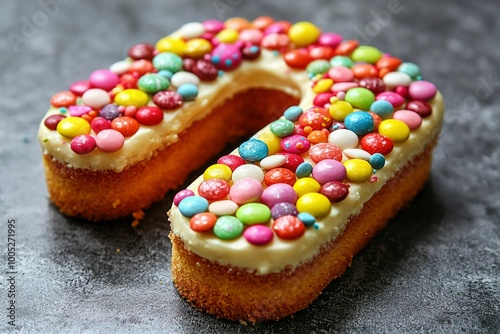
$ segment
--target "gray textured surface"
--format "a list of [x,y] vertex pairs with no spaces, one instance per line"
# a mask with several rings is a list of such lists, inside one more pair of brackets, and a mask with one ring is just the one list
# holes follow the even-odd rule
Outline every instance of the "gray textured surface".
[[[0,282],[0,331],[32,333],[66,332],[158,332],[177,333],[264,332],[316,333],[339,332],[439,332],[498,333],[500,326],[500,240],[499,236],[500,206],[500,151],[498,147],[500,123],[500,43],[500,7],[496,1],[400,1],[401,13],[393,13],[379,26],[373,12],[387,11],[389,1],[384,0],[335,3],[328,1],[300,1],[282,5],[247,0],[179,1],[172,1],[167,5],[160,1],[61,1],[56,13],[45,21],[41,20],[36,31],[24,31],[25,40],[14,48],[8,37],[11,32],[22,36],[25,20],[43,19],[42,8],[36,1],[2,1],[0,12],[0,181],[0,243],[2,276]],[[143,41],[153,42],[185,22],[234,16],[256,17],[263,14],[291,20],[312,20],[324,29],[342,33],[346,38],[361,37],[371,44],[420,65],[426,78],[436,83],[444,94],[448,109],[440,143],[436,150],[431,180],[411,206],[395,218],[356,258],[344,276],[330,284],[309,308],[283,321],[247,326],[220,320],[196,311],[180,298],[170,280],[169,266],[170,248],[167,236],[169,227],[164,213],[170,205],[169,197],[146,212],[148,217],[134,230],[128,221],[103,226],[83,224],[61,216],[47,199],[36,131],[52,93],[66,89],[73,81],[86,78],[91,71],[123,58],[129,45]],[[7,326],[6,240],[8,218],[17,220],[17,328]],[[370,32],[364,38],[358,31]]]

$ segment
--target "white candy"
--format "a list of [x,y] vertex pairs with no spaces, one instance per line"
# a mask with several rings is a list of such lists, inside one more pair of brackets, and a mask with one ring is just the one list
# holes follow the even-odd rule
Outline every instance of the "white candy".
[[243,179],[248,178],[252,178],[258,180],[259,182],[263,182],[264,178],[264,173],[262,169],[258,166],[250,164],[246,164],[238,167],[234,170],[232,174],[232,178],[233,182],[236,182]]
[[346,156],[352,159],[362,159],[368,161],[370,161],[369,160],[371,156],[369,153],[361,149],[352,148],[350,149],[345,149],[343,152]]
[[216,201],[210,204],[208,210],[212,213],[218,216],[228,215],[232,215],[236,212],[239,207],[238,204],[230,200],[223,200],[219,201]]
[[195,38],[200,36],[205,32],[205,28],[202,23],[198,22],[191,22],[185,24],[180,28],[178,32],[180,36],[184,37],[186,39],[190,39]]
[[272,155],[265,158],[260,161],[260,166],[265,169],[268,170],[282,166],[286,161],[286,156],[282,155]]
[[359,142],[359,138],[353,131],[346,129],[339,129],[331,132],[328,138],[328,142],[338,147],[343,150],[349,148],[356,148]]
[[91,107],[94,109],[99,109],[103,107],[105,105],[111,103],[109,94],[105,90],[97,88],[93,88],[86,91],[85,92],[82,96],[82,102],[86,105]]
[[129,70],[131,66],[131,62],[130,62],[126,60],[122,60],[115,63],[110,66],[109,69],[111,71],[118,75],[124,74],[125,73]]
[[390,72],[385,75],[384,74],[383,81],[386,86],[392,87],[399,86],[405,86],[405,87],[409,86],[412,81],[411,77],[407,74],[402,72],[396,72],[398,71],[394,72]]
[[181,71],[174,73],[170,79],[171,84],[176,87],[179,87],[184,84],[190,83],[198,86],[200,81],[199,77],[194,74],[190,72],[184,71]]

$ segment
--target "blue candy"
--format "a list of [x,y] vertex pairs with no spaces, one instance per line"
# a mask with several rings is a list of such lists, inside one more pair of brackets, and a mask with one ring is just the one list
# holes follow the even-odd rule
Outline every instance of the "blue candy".
[[184,101],[187,101],[192,100],[196,98],[198,94],[198,87],[195,85],[190,83],[186,83],[178,87],[177,92],[182,97]]
[[209,202],[205,198],[198,196],[188,196],[179,203],[178,207],[181,213],[185,216],[189,218],[195,215],[195,214],[204,212],[208,210]]
[[357,111],[347,115],[344,120],[344,124],[346,128],[354,132],[359,136],[365,135],[373,131],[374,127],[374,122],[372,117],[369,112],[361,111]]
[[304,223],[304,225],[308,226],[312,226],[316,221],[316,218],[312,215],[311,214],[306,212],[302,212],[297,215],[297,218]]
[[373,169],[380,169],[384,167],[385,165],[385,158],[382,154],[378,153],[375,153],[370,157],[369,162]]
[[297,106],[292,106],[285,110],[284,115],[286,119],[291,121],[294,122],[298,120],[302,114],[303,113],[303,109],[301,107]]
[[245,142],[240,145],[238,151],[241,157],[245,160],[252,162],[260,161],[268,155],[269,150],[267,145],[263,141],[253,138]]
[[409,62],[405,62],[401,64],[400,64],[397,70],[397,71],[402,72],[407,74],[414,80],[418,80],[418,77],[421,75],[419,66],[413,63]]
[[313,167],[310,163],[306,162],[303,162],[297,167],[296,172],[296,176],[299,178],[309,177],[311,175],[313,168]]
[[378,115],[383,119],[391,117],[394,111],[394,107],[393,106],[389,101],[385,100],[376,100],[378,101],[374,101],[370,107],[370,110]]

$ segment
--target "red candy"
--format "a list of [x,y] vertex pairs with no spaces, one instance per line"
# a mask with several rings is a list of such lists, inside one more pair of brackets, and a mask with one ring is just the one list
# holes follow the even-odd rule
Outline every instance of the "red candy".
[[51,105],[55,107],[68,107],[75,104],[76,102],[76,96],[70,91],[62,91],[64,92],[60,92],[53,95],[50,101]]
[[371,133],[364,136],[361,141],[361,148],[371,154],[379,153],[383,155],[387,155],[392,151],[393,147],[393,143],[390,139],[383,135],[378,133]]
[[290,170],[295,173],[295,172],[297,168],[304,160],[301,156],[296,154],[283,152],[281,153],[277,153],[286,157],[286,162],[281,166]]
[[54,115],[47,117],[44,122],[44,125],[51,130],[56,130],[57,128],[57,126],[62,119],[66,118],[66,116],[62,115]]
[[432,113],[432,106],[428,103],[426,101],[420,100],[412,100],[414,101],[409,101],[406,106],[406,109],[409,110],[413,111],[420,115],[423,118],[430,116]]
[[304,223],[294,216],[290,215],[287,215],[280,217],[273,222],[272,228],[274,231],[280,238],[289,240],[298,238],[302,236],[305,232],[305,227]]
[[346,40],[348,41],[343,41],[339,44],[335,50],[335,54],[337,55],[344,56],[348,56],[359,46],[359,42],[355,40]]
[[267,171],[265,175],[264,180],[267,186],[269,186],[273,184],[282,183],[288,184],[291,186],[293,186],[296,180],[296,178],[295,173],[290,170],[286,168],[274,168],[268,171]]
[[149,126],[156,125],[162,122],[164,115],[162,109],[152,106],[146,106],[139,108],[135,114],[135,117],[137,121],[141,124]]
[[324,128],[328,128],[332,123],[333,119],[329,113],[325,108],[319,107],[314,107],[307,110],[300,116],[299,120],[299,124],[303,127],[310,126],[314,130],[320,130]]
[[338,161],[342,161],[342,151],[335,145],[328,143],[320,143],[312,146],[309,150],[309,155],[312,160],[316,163],[326,159],[333,159]]
[[321,188],[320,192],[330,200],[330,202],[336,203],[341,201],[345,199],[348,195],[349,191],[348,187],[345,183],[337,181],[333,181],[331,182],[325,183]]
[[335,56],[335,49],[331,47],[327,46],[316,45],[308,47],[309,55],[314,59],[320,59],[329,60],[333,57]]
[[133,46],[128,50],[128,56],[133,59],[135,60],[144,59],[148,60],[152,60],[154,56],[154,50],[155,50],[153,45],[146,43],[141,43]]
[[175,109],[179,107],[183,104],[183,100],[180,94],[176,92],[167,90],[166,91],[162,91],[158,92],[154,95],[152,99],[153,101],[159,108],[169,110]]
[[88,135],[80,135],[73,138],[70,145],[71,149],[76,153],[82,155],[90,153],[96,148],[96,142],[94,138]]
[[399,66],[402,62],[401,59],[393,57],[382,57],[377,61],[376,66],[376,67],[380,69],[385,68],[389,69],[391,71],[396,71]]
[[70,87],[70,91],[76,95],[77,96],[82,96],[84,92],[91,88],[90,82],[87,80],[82,80],[84,81],[80,81],[73,83]]
[[136,73],[140,76],[150,72],[153,72],[154,68],[154,67],[151,61],[144,59],[138,59],[140,60],[135,60],[131,65],[129,69],[129,73]]
[[205,213],[199,213],[194,215],[190,220],[190,227],[193,231],[198,232],[204,232],[212,230],[217,220],[217,216],[213,214],[208,212],[203,212]]
[[385,91],[385,85],[381,78],[374,77],[367,77],[369,78],[364,78],[359,81],[360,88],[361,87],[365,88],[371,91],[375,94],[381,93],[381,92]]
[[378,72],[375,66],[374,66],[370,64],[362,63],[358,63],[353,66],[352,69],[353,72],[355,77],[359,79],[367,78],[372,77],[377,77]]
[[313,101],[313,104],[316,106],[324,107],[326,104],[330,103],[330,99],[334,96],[332,93],[320,93],[316,95]]
[[206,60],[202,59],[201,59],[196,62],[196,63],[194,67],[192,68],[192,72],[198,76],[201,80],[206,81],[214,81],[218,76],[218,71],[216,67],[210,62]]
[[210,201],[213,200],[218,200],[226,197],[229,193],[230,188],[227,182],[221,179],[210,179],[204,181],[199,185],[198,190],[198,194],[203,197]]
[[226,165],[233,171],[238,167],[245,164],[246,163],[244,159],[238,156],[234,155],[224,155],[218,159],[217,163]]
[[96,134],[103,130],[112,128],[111,127],[111,122],[108,120],[102,117],[95,117],[91,122],[91,127],[92,129]]
[[307,66],[313,59],[305,49],[298,49],[296,50],[292,50],[285,53],[284,58],[285,61],[289,67],[299,69],[305,69]]
[[119,132],[125,137],[129,137],[133,135],[138,131],[139,125],[138,121],[136,119],[126,116],[120,116],[115,118],[114,118],[111,123],[111,128]]

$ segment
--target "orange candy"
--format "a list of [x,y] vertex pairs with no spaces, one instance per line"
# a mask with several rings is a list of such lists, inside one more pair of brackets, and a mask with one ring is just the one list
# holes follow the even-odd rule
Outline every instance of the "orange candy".
[[393,71],[388,68],[383,68],[379,69],[378,77],[382,79],[387,73],[391,72]]
[[296,180],[296,177],[294,172],[289,169],[285,168],[277,167],[279,168],[273,168],[266,172],[264,180],[267,186],[269,186],[273,184],[277,184],[281,183],[288,184],[291,186],[293,186]]
[[136,119],[126,116],[119,116],[112,120],[111,125],[112,129],[113,129],[119,132],[125,137],[129,137],[133,135],[138,131],[139,125],[139,124]]
[[204,232],[212,230],[217,220],[217,216],[215,214],[207,212],[202,212],[204,213],[199,213],[194,215],[190,220],[190,227],[193,231],[200,232]]
[[324,131],[320,130],[315,130],[311,132],[310,132],[307,138],[311,143],[312,144],[323,143],[327,141],[327,136]]
[[256,18],[252,23],[254,27],[258,29],[263,30],[273,23],[274,21],[274,19],[268,16],[263,16]]
[[135,72],[139,74],[141,76],[147,73],[152,72],[153,72],[154,68],[154,67],[151,61],[143,59],[133,61],[129,69],[129,73],[133,73]]
[[251,24],[247,19],[239,17],[234,17],[225,21],[225,28],[233,29],[238,31],[239,32],[245,29],[250,28],[251,28]]
[[377,69],[373,65],[364,63],[359,63],[361,64],[355,64],[352,68],[352,70],[354,74],[357,79],[361,79],[371,77],[377,77],[378,73]]
[[340,43],[337,47],[335,51],[336,56],[337,55],[344,56],[348,56],[359,46],[359,42],[354,40],[348,40]]
[[401,59],[394,57],[382,57],[377,61],[376,66],[379,69],[386,68],[390,70],[392,73],[392,71],[396,71],[399,66],[402,62]]
[[379,126],[382,121],[382,118],[377,114],[371,111],[369,113],[371,114],[374,124],[374,130],[372,131],[376,132],[377,131]]
[[63,91],[55,94],[51,97],[50,102],[52,106],[57,107],[68,107],[75,104],[76,102],[76,95],[69,91]]

